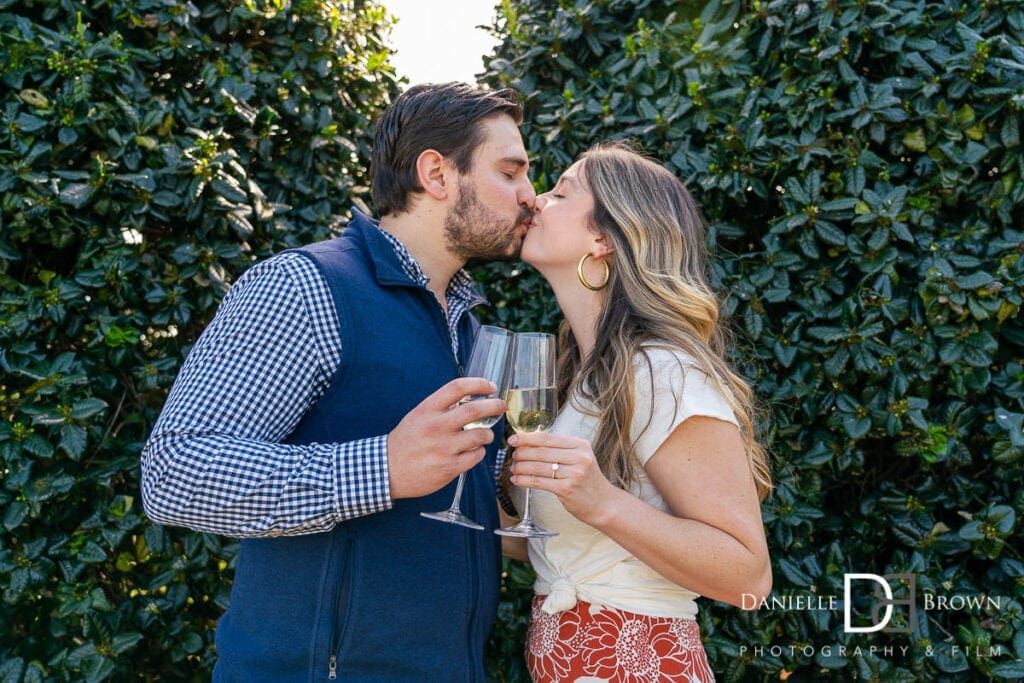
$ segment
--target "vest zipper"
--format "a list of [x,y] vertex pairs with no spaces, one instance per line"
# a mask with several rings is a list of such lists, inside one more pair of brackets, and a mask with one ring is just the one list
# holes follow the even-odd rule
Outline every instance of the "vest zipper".
[[[471,560],[475,566],[471,567],[469,573],[470,581],[469,602],[469,613],[467,639],[467,662],[471,663],[473,659],[474,637],[474,627],[477,616],[477,606],[480,602],[478,594],[479,588],[476,572],[481,565],[480,557],[481,549],[479,544],[475,544],[471,539],[467,539],[467,558],[472,558]],[[453,352],[453,358],[459,378],[464,376],[464,368],[459,356],[464,340],[458,336],[458,329],[456,329],[456,348],[451,348],[451,335],[446,312],[431,292],[427,291],[429,298],[434,302],[437,311],[440,315],[441,330],[444,338]],[[472,680],[476,681],[475,669],[471,669]],[[467,478],[471,476],[471,471],[467,473]],[[468,309],[462,315],[468,315]]]
[[329,641],[330,653],[328,664],[328,679],[333,680],[337,679],[338,656],[346,629],[351,603],[350,597],[353,547],[354,539],[350,536],[345,539],[344,546],[345,556],[343,562],[338,592],[335,601],[335,618]]
[[[470,534],[465,534],[469,547],[467,551],[467,557],[472,558],[475,566],[471,566],[469,572],[470,589],[469,594],[469,612],[467,641],[467,662],[469,663],[472,680],[476,681],[475,672],[474,647],[476,643],[475,625],[479,601],[479,582],[477,575],[481,567],[480,556],[480,544],[475,542]],[[472,469],[467,475],[467,483],[471,484]]]

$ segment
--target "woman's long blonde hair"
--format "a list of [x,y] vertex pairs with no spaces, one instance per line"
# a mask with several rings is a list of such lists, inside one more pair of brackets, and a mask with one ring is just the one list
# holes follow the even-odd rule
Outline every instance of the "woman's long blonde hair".
[[559,392],[563,402],[575,391],[592,404],[599,421],[593,449],[603,472],[615,484],[626,489],[638,480],[639,466],[630,430],[634,420],[648,420],[650,416],[635,416],[635,364],[643,346],[665,348],[689,355],[725,397],[737,418],[759,496],[763,499],[772,488],[768,456],[756,437],[754,392],[730,366],[726,358],[728,333],[719,320],[720,301],[711,289],[704,226],[695,203],[683,184],[666,169],[621,141],[600,144],[580,156],[581,179],[594,196],[590,227],[610,240],[613,249],[605,308],[598,322],[595,347],[586,359],[581,358],[576,340],[566,322],[560,329]]

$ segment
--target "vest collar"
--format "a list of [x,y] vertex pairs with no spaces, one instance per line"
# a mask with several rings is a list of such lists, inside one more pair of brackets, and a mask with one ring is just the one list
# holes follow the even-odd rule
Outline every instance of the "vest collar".
[[[351,231],[361,239],[367,248],[377,281],[383,286],[397,286],[420,287],[420,285],[407,274],[394,247],[382,233],[379,227],[379,220],[364,214],[359,208],[352,206],[352,218],[345,231]],[[488,301],[474,290],[467,303],[467,309],[480,305],[488,305]]]

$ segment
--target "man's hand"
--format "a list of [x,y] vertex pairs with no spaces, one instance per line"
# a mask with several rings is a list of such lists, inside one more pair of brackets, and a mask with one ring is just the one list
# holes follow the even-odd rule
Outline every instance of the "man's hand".
[[505,402],[498,398],[477,400],[458,405],[465,397],[493,394],[497,391],[495,385],[483,378],[460,378],[451,381],[426,398],[405,416],[388,436],[389,481],[392,499],[418,497],[430,494],[445,486],[462,472],[471,468],[484,457],[486,445],[493,441],[494,435],[490,428],[476,428],[463,431],[465,425],[482,418],[500,415],[505,411]]

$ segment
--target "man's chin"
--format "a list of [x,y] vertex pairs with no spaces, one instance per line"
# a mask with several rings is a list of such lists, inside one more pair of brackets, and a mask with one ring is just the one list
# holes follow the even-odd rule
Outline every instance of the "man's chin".
[[494,249],[487,252],[473,255],[467,261],[467,265],[474,265],[492,262],[510,262],[517,261],[520,257],[523,242],[522,238],[516,238],[507,244],[503,250]]
[[517,248],[513,253],[505,253],[493,255],[488,255],[474,256],[467,260],[466,265],[468,267],[489,263],[502,262],[514,262],[518,260],[520,252]]

